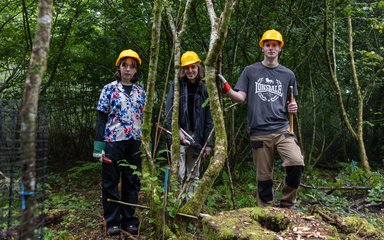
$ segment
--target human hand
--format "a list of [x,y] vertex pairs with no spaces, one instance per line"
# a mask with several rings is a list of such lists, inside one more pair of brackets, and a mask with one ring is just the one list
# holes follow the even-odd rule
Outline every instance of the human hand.
[[231,90],[231,87],[225,78],[220,74],[218,74],[219,79],[220,79],[223,84],[223,88],[222,90],[224,94],[225,94]]
[[296,113],[297,111],[297,104],[294,100],[292,103],[291,101],[288,105],[288,112],[291,113]]
[[94,157],[98,159],[99,159],[100,162],[109,164],[113,162],[112,161],[110,158],[106,157],[104,149],[101,154],[95,154],[94,152],[93,157]]
[[112,163],[112,160],[106,157],[105,154],[105,149],[106,143],[104,142],[98,141],[94,141],[93,157],[97,159],[101,162],[108,163]]
[[212,148],[208,146],[206,146],[204,150],[203,157],[205,158],[211,154]]
[[182,131],[180,129],[179,131],[179,135],[180,143],[182,144],[186,144],[186,137]]

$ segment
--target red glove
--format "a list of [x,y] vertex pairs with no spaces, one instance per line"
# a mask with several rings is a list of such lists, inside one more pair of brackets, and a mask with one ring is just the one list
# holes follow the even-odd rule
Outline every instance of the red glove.
[[228,82],[225,82],[223,88],[223,93],[225,94],[231,90],[231,87]]
[[220,74],[218,74],[218,76],[222,82],[223,84],[223,88],[222,90],[224,94],[225,94],[230,91],[231,87],[224,77]]

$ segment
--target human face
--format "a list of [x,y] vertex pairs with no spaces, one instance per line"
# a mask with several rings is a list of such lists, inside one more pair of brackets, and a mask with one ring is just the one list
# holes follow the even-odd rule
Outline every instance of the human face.
[[267,40],[266,42],[265,40],[262,50],[264,53],[265,57],[270,58],[277,58],[281,50],[279,42],[274,40]]
[[198,64],[196,63],[192,64],[191,64],[183,67],[183,69],[188,79],[193,83],[194,83],[197,77],[198,73]]
[[119,68],[121,77],[121,81],[124,83],[130,83],[133,78],[137,72],[137,62],[132,58],[127,57],[129,58],[124,58],[120,63]]

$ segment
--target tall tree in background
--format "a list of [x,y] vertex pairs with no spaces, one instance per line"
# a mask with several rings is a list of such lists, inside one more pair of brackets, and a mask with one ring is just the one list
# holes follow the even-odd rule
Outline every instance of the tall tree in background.
[[[333,19],[332,42],[332,47],[330,51],[327,41],[328,23],[329,20],[328,15],[329,10],[328,5],[329,0],[325,0],[325,10],[324,33],[324,43],[326,50],[326,56],[328,68],[333,82],[342,121],[343,121],[349,133],[350,133],[354,140],[358,142],[359,156],[365,171],[370,172],[370,167],[365,148],[363,133],[363,117],[364,99],[357,73],[354,54],[353,43],[353,35],[351,15],[352,13],[352,8],[350,2],[348,5],[347,15],[348,43],[348,53],[350,57],[350,64],[355,97],[357,104],[357,111],[356,116],[352,117],[357,119],[356,124],[356,130],[352,125],[351,121],[344,104],[342,90],[340,86],[337,74],[337,61],[336,56],[337,56],[335,43],[336,35],[336,28],[335,19]],[[332,51],[333,58],[331,60],[329,52]]]
[[37,120],[39,93],[42,79],[46,70],[50,39],[51,35],[52,13],[53,0],[39,0],[39,11],[35,36],[29,66],[27,78],[25,84],[21,113],[21,128],[20,132],[21,140],[21,157],[23,161],[22,172],[22,183],[24,187],[24,193],[29,193],[32,195],[23,195],[27,201],[22,215],[21,234],[21,239],[34,239],[34,226],[33,222],[36,200],[33,195],[36,190],[36,186],[37,182],[36,177],[36,138]]

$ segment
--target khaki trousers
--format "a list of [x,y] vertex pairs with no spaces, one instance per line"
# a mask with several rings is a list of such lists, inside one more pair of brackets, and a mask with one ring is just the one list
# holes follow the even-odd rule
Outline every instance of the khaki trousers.
[[[256,136],[250,136],[250,138],[252,149],[253,160],[256,170],[258,185],[262,184],[267,181],[272,181],[273,177],[274,161],[274,155],[276,150],[282,161],[282,167],[295,166],[304,166],[304,160],[295,136],[290,134],[288,130],[280,132],[266,135]],[[293,205],[296,201],[297,189],[287,186],[284,180],[284,187],[283,185],[281,204],[284,205]],[[272,204],[272,201],[264,202],[260,200],[259,191],[258,198],[259,206],[263,206]],[[269,189],[271,194],[267,199],[273,199],[273,189]],[[266,188],[272,188],[271,184]]]

